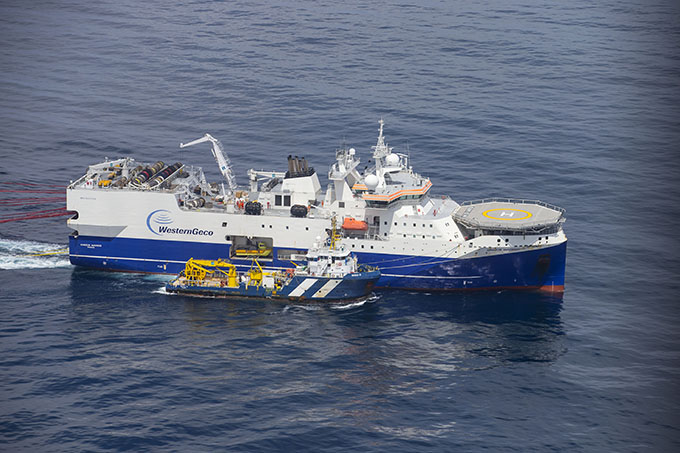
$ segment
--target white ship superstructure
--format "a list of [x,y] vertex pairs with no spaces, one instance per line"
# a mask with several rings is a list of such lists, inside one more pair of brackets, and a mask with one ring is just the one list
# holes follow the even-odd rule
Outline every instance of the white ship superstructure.
[[208,135],[182,146],[210,142],[216,160],[226,181],[209,184],[200,168],[179,164],[141,164],[128,157],[89,166],[87,173],[67,188],[67,209],[78,212],[67,224],[74,230],[70,240],[70,253],[73,264],[112,270],[177,273],[191,256],[212,259],[229,256],[232,262],[246,266],[254,256],[270,267],[292,267],[291,260],[307,251],[319,237],[325,237],[334,216],[342,221],[343,241],[362,263],[379,266],[382,276],[377,286],[402,288],[451,290],[511,287],[563,290],[566,240],[563,230],[564,210],[542,202],[504,199],[489,199],[459,204],[445,196],[430,196],[432,181],[413,171],[407,154],[396,153],[386,144],[381,120],[378,140],[372,155],[374,165],[360,173],[357,152],[352,148],[339,149],[328,173],[329,186],[323,189],[316,172],[303,157],[288,156],[288,171],[248,170],[248,187],[239,188],[220,142]]

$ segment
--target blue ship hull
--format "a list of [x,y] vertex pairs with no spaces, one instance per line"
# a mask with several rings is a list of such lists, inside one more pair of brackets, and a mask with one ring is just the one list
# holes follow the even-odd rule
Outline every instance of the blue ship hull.
[[[516,252],[467,258],[448,258],[405,255],[391,255],[360,252],[352,252],[358,257],[359,263],[378,266],[382,275],[375,286],[385,288],[424,290],[429,291],[499,289],[503,288],[538,289],[553,291],[563,291],[565,278],[566,242],[550,247],[526,249]],[[183,269],[187,260],[191,258],[212,259],[229,256],[229,244],[220,245],[192,242],[138,239],[71,236],[69,240],[70,260],[72,264],[93,268],[116,271],[176,274]],[[290,268],[290,261],[274,259],[262,261],[269,268]],[[249,259],[240,260],[232,258],[232,262],[243,269],[249,268],[251,263]],[[278,256],[276,247],[271,255]]]

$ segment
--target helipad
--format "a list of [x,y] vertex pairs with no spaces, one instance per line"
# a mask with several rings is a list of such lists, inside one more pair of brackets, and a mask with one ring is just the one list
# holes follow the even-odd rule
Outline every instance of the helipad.
[[563,222],[565,210],[561,208],[538,201],[507,199],[487,199],[466,202],[460,205],[453,214],[453,219],[468,227],[479,228],[486,230],[497,230],[539,232]]

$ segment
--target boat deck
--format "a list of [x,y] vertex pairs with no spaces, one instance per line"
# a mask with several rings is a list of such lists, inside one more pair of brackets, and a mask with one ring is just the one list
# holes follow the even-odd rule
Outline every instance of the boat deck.
[[516,231],[537,232],[558,225],[564,221],[564,209],[538,201],[507,199],[493,199],[469,201],[460,205],[453,214],[453,219],[468,227],[479,228],[487,230]]

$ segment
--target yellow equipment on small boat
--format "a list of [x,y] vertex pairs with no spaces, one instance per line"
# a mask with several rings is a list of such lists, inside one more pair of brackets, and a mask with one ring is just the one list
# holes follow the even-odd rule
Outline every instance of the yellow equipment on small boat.
[[227,276],[227,287],[238,287],[238,278],[235,265],[220,259],[216,260],[203,260],[190,258],[186,263],[184,272],[184,276],[188,281],[196,282],[205,280],[207,275],[216,275],[223,274]]

